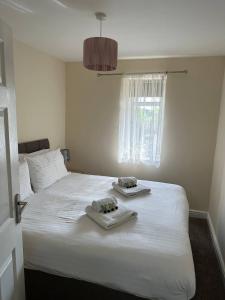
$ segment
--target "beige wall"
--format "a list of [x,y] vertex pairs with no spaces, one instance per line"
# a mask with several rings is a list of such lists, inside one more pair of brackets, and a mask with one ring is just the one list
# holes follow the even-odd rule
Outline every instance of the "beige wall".
[[211,190],[210,201],[210,206],[209,211],[214,227],[224,260],[225,260],[225,133],[225,76],[224,78],[223,91],[222,96],[220,112],[219,124],[218,128],[216,149],[215,153],[213,174]]
[[65,145],[65,64],[61,61],[55,58],[19,42],[15,41],[14,46],[15,81],[16,85],[18,132],[18,138],[20,142],[43,138],[49,138],[51,146],[54,148]]
[[66,125],[66,145],[70,148],[72,157],[71,168],[75,170],[96,174],[117,176],[122,175],[133,175],[140,178],[176,183],[185,187],[192,209],[208,210],[209,191],[211,180],[213,159],[216,137],[222,81],[225,61],[224,57],[212,57],[210,58],[178,58],[143,60],[125,60],[119,62],[118,71],[155,71],[188,69],[188,75],[169,75],[167,83],[167,96],[165,110],[165,123],[161,165],[158,169],[153,167],[126,166],[118,164],[117,160],[120,77],[97,78],[95,73],[84,69],[81,63],[66,63],[66,90],[67,94]]

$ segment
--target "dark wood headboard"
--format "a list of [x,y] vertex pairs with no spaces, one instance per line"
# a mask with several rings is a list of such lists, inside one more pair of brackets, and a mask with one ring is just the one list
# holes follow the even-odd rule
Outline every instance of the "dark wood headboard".
[[30,153],[41,150],[45,149],[49,149],[50,147],[49,140],[47,139],[40,139],[42,140],[28,141],[30,142],[19,143],[18,146],[18,153]]

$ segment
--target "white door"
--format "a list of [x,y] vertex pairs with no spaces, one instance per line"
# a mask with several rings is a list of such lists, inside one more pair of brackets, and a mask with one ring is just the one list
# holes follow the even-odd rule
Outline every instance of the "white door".
[[16,223],[15,199],[15,195],[19,193],[18,176],[17,163],[18,157],[16,119],[16,108],[14,82],[13,54],[12,35],[10,28],[0,21],[0,300],[25,300],[24,291],[23,258],[22,247],[22,242],[21,225]]

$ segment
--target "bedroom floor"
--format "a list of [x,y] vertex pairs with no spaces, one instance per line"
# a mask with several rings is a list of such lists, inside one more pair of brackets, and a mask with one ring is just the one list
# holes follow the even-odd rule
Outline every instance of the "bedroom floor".
[[195,267],[196,277],[196,294],[193,300],[225,300],[225,288],[223,284],[222,276],[215,252],[211,238],[209,228],[206,220],[202,219],[191,218],[189,223],[190,227],[189,231]]
[[[196,294],[193,300],[225,300],[225,287],[223,283],[222,275],[220,269],[212,242],[208,225],[206,220],[202,219],[190,218],[190,238],[195,266],[197,287]],[[72,299],[87,300],[91,299],[112,300],[139,300],[140,298],[127,294],[123,294],[111,289],[100,287],[98,285],[87,283],[87,282],[64,278],[52,275],[49,278],[49,275],[45,273],[41,273],[41,283],[38,271],[35,276],[30,277],[30,271],[26,270],[25,275],[27,300],[41,300]],[[70,290],[72,282],[73,288],[74,289]],[[72,294],[76,289],[76,295]],[[42,287],[40,290],[40,283]],[[56,288],[58,285],[59,289]]]

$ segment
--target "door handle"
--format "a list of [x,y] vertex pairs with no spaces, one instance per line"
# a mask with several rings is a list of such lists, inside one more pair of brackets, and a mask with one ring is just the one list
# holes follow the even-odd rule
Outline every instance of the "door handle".
[[28,202],[22,201],[20,201],[20,196],[21,195],[17,194],[15,196],[15,217],[16,223],[20,223],[21,221],[21,217],[23,209],[24,209]]

